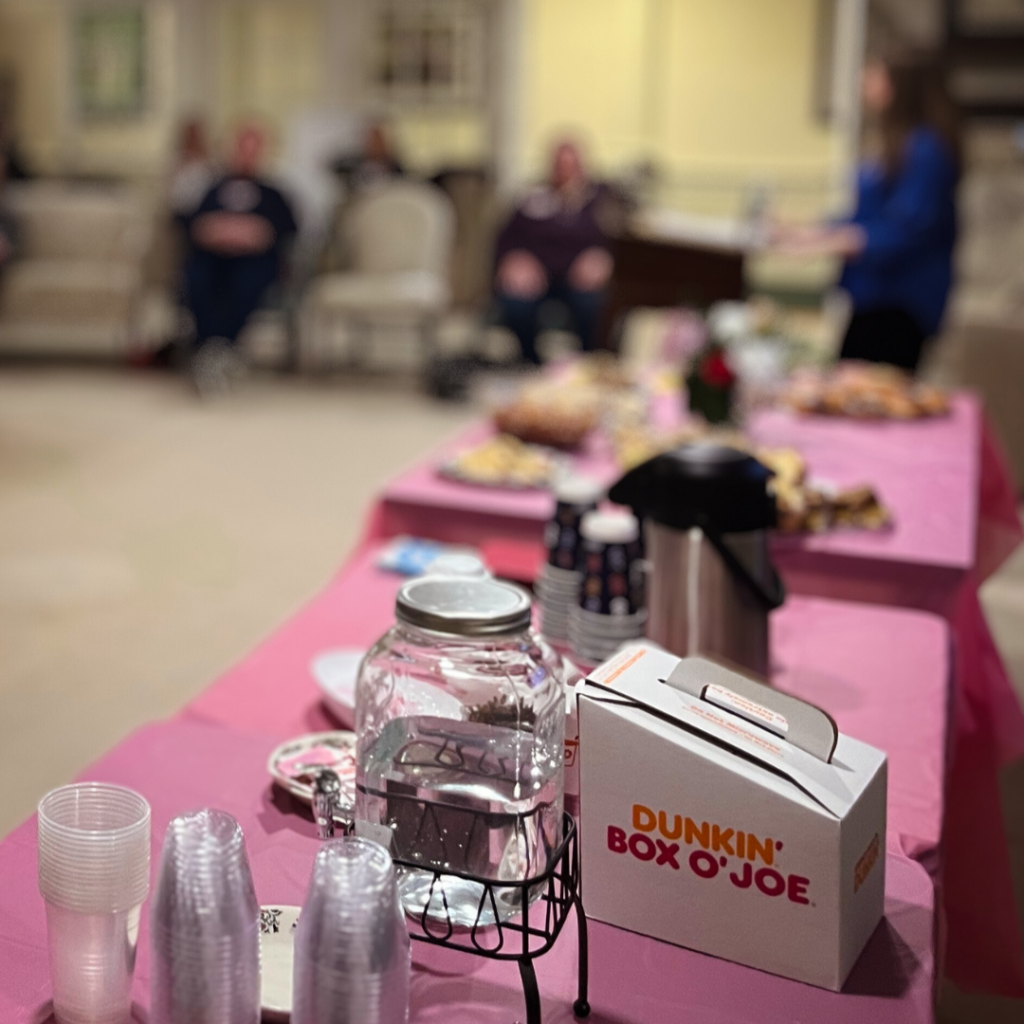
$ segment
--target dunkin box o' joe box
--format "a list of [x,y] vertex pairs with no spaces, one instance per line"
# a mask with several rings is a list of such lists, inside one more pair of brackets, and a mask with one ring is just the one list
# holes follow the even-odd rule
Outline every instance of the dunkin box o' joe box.
[[824,988],[839,990],[881,918],[884,898],[887,763],[882,752],[841,734],[826,712],[702,658],[680,658],[653,646],[631,646],[593,672],[577,689],[582,890],[585,910],[590,918]]

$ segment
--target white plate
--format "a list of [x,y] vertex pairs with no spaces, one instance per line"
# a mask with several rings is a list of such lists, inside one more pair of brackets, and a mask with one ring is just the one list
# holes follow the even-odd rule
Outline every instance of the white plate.
[[[287,741],[274,750],[268,758],[267,769],[276,782],[287,791],[307,804],[312,803],[312,785],[300,775],[301,766],[308,764],[311,770],[317,767],[329,768],[337,773],[342,783],[342,818],[349,816],[355,801],[355,778],[356,768],[355,753],[356,737],[354,733],[346,731],[331,731],[310,734]],[[303,760],[303,755],[309,753],[308,761]]]
[[293,906],[261,906],[260,928],[261,978],[261,1008],[264,1020],[286,1021],[290,1018],[292,1005],[293,959],[294,933],[301,908]]
[[355,688],[360,664],[366,652],[358,649],[341,649],[324,652],[316,656],[310,664],[310,670],[322,693],[324,702],[335,717],[345,726],[353,728],[355,720]]

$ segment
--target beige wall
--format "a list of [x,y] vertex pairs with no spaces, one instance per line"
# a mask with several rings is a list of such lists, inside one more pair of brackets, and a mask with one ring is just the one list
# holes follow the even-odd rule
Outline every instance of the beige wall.
[[147,75],[147,107],[143,116],[123,121],[87,121],[79,118],[74,108],[73,71],[73,13],[76,3],[59,0],[0,0],[0,68],[14,72],[17,82],[17,107],[15,121],[16,136],[31,166],[43,173],[78,172],[134,176],[156,174],[163,166],[175,123],[175,86],[176,18],[173,0],[152,0],[148,4]]
[[321,105],[324,98],[326,52],[322,44],[326,22],[325,4],[319,0],[246,0],[222,3],[219,16],[218,93],[215,120],[223,128],[248,116],[257,116],[267,121],[280,131],[295,111]]
[[13,75],[17,87],[14,132],[26,159],[32,166],[44,171],[56,170],[61,160],[62,138],[61,126],[64,97],[63,83],[56,71],[61,65],[62,29],[61,14],[55,0],[6,0],[0,4],[0,72]]
[[816,52],[817,0],[580,0],[527,0],[525,41],[523,141],[526,171],[539,174],[552,136],[569,129],[583,133],[599,166],[611,170],[642,160],[654,160],[670,179],[718,178],[739,183],[755,175],[770,180],[828,181],[841,149],[837,133],[820,124],[813,115],[812,88]]
[[[844,154],[835,134],[814,120],[811,99],[817,0],[499,0],[518,11],[516,33],[502,36],[499,49],[518,52],[518,74],[511,102],[516,117],[514,178],[540,173],[551,136],[566,129],[584,132],[600,167],[615,171],[641,160],[656,160],[670,181],[698,177],[740,183],[757,174],[772,179],[827,180]],[[360,86],[369,0],[150,0],[150,105],[144,118],[121,124],[81,123],[71,107],[69,11],[78,0],[0,0],[0,65],[14,68],[20,81],[18,132],[27,154],[40,169],[156,175],[165,167],[177,122],[183,114],[204,112],[218,130],[247,115],[262,116],[280,130],[300,110],[335,106],[374,110],[374,102]],[[479,110],[397,111],[391,117],[407,162],[420,170],[487,160],[495,142],[486,107]],[[492,88],[500,88],[502,75],[491,60]]]

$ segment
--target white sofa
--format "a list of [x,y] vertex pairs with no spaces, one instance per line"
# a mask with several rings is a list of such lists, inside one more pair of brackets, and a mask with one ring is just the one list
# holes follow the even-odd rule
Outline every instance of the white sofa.
[[89,185],[47,181],[11,184],[4,192],[4,205],[18,222],[20,255],[0,272],[0,351],[118,354],[124,352],[133,338],[143,283],[141,265],[150,241],[152,219],[141,196],[129,187]]

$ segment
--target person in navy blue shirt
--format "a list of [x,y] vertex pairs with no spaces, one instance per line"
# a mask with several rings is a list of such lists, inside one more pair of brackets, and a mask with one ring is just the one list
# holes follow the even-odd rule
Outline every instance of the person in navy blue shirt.
[[862,88],[866,114],[877,119],[882,152],[877,160],[866,162],[858,173],[856,210],[846,223],[808,231],[782,231],[779,239],[782,248],[799,253],[841,255],[845,261],[840,283],[852,299],[853,313],[839,357],[885,363],[916,371],[925,343],[938,333],[953,281],[953,254],[957,233],[956,191],[960,172],[960,149],[956,113],[937,68],[923,61],[875,62],[865,67]]
[[248,318],[255,311],[268,288],[283,275],[285,248],[297,229],[292,210],[283,195],[258,175],[265,140],[258,127],[243,127],[236,139],[227,175],[211,187],[196,210],[185,221],[191,250],[183,268],[187,297],[196,325],[196,347],[191,366],[193,381],[202,395],[227,390],[243,366],[233,347]]

